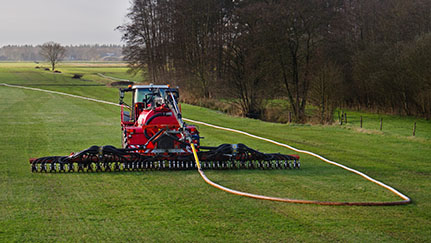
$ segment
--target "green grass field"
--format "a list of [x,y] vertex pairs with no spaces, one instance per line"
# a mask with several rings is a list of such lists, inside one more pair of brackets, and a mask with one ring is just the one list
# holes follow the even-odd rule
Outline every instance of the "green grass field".
[[[431,241],[431,122],[422,120],[384,115],[384,132],[378,130],[378,115],[348,112],[351,119],[347,126],[321,126],[277,124],[230,116],[203,108],[182,104],[184,117],[242,130],[311,151],[366,173],[372,177],[394,187],[412,198],[413,204],[402,206],[372,207],[342,207],[288,204],[250,199],[225,193],[207,185],[196,171],[160,171],[104,173],[44,174],[30,172],[28,158],[51,155],[64,155],[81,150],[95,144],[121,146],[119,107],[52,94],[0,86],[0,135],[0,242],[99,241],[184,241],[201,242],[250,241],[254,242],[331,241],[363,242],[369,241],[404,242]],[[267,195],[303,199],[349,201],[388,201],[400,199],[389,192],[353,174],[305,155],[301,155],[302,168],[297,170],[207,171],[207,176],[216,182],[234,189]],[[100,71],[112,76],[133,79],[122,65],[84,64],[64,64],[59,67],[63,74],[54,74],[34,68],[33,63],[0,63],[0,83],[28,85],[49,84],[38,88],[54,90],[117,102],[118,89],[102,86],[61,86],[61,84],[97,84],[109,82],[96,75]],[[199,125],[204,145],[217,145],[221,143],[242,143],[266,152],[293,153],[288,150],[259,140]],[[360,129],[356,119],[361,115],[367,117],[364,129]],[[84,73],[83,82],[71,79],[71,73]],[[410,136],[414,119],[418,124],[417,137]]]

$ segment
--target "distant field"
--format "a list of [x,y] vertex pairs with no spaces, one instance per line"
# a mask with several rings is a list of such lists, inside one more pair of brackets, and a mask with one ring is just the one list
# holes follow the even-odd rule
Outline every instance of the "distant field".
[[[142,74],[135,75],[127,73],[128,69],[126,63],[114,63],[110,62],[106,63],[95,62],[91,63],[80,63],[82,62],[74,63],[61,63],[55,68],[63,73],[60,75],[48,71],[44,71],[44,68],[50,68],[49,63],[38,63],[26,62],[20,63],[0,62],[0,80],[6,80],[10,83],[35,84],[62,84],[71,82],[72,83],[87,84],[96,82],[101,83],[109,83],[113,81],[102,77],[97,74],[100,73],[109,76],[137,81],[142,81]],[[74,74],[83,74],[82,80],[71,79]],[[28,78],[30,74],[32,78]],[[41,69],[36,69],[37,66]]]
[[[0,131],[2,135],[0,142],[0,242],[91,241],[203,241],[207,242],[238,241],[270,242],[307,241],[401,241],[422,242],[431,240],[431,123],[427,121],[393,116],[384,116],[384,129],[381,133],[378,126],[379,116],[348,111],[348,126],[321,126],[277,124],[230,116],[206,109],[182,104],[184,117],[242,130],[311,151],[361,171],[398,189],[412,198],[414,203],[404,206],[380,207],[338,207],[288,204],[255,200],[231,195],[215,189],[204,183],[195,171],[159,171],[87,174],[31,174],[27,158],[49,155],[62,155],[81,150],[95,144],[120,146],[119,107],[111,106],[57,95],[0,86]],[[207,176],[220,184],[240,190],[274,196],[321,200],[353,201],[357,200],[382,201],[399,200],[393,194],[357,176],[308,156],[301,154],[302,170],[208,171]],[[51,84],[39,88],[55,90],[116,102],[118,101],[118,89],[102,86],[54,86],[71,83],[94,84],[107,83],[97,75],[97,71],[121,78],[132,79],[123,65],[89,67],[83,64],[63,64],[58,68],[64,73],[54,74],[34,68],[34,63],[0,63],[0,83],[11,83],[24,85]],[[244,143],[261,151],[293,153],[289,150],[243,136],[199,126],[204,145],[217,145],[223,143]],[[418,122],[417,136],[412,138],[410,132],[413,120]],[[71,73],[84,73],[83,80],[72,80]],[[359,129],[357,119],[361,114],[364,118],[364,129]]]

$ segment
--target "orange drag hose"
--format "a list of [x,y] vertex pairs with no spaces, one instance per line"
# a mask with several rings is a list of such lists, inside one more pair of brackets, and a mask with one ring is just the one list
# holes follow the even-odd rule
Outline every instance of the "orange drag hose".
[[405,200],[400,201],[380,202],[347,202],[327,201],[305,200],[299,199],[295,199],[274,197],[255,194],[243,192],[231,189],[220,185],[214,182],[207,178],[205,174],[201,168],[198,156],[195,147],[193,143],[189,145],[191,145],[198,171],[200,175],[206,183],[216,188],[232,194],[256,199],[274,201],[290,203],[305,204],[329,205],[338,206],[384,206],[401,205],[410,203],[411,201],[409,198]]

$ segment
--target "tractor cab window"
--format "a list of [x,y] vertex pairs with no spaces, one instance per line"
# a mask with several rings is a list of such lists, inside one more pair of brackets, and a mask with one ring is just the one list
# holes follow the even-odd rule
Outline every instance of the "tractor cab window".
[[148,95],[152,93],[150,90],[151,89],[145,88],[141,88],[143,89],[138,89],[136,90],[134,103],[138,103],[143,102],[143,101],[146,97]]

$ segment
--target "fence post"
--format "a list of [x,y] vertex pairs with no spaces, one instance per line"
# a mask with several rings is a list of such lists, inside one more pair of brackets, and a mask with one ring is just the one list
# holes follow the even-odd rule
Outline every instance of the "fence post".
[[413,132],[413,136],[415,136],[416,130],[416,122],[414,122]]
[[339,123],[341,123],[340,110],[338,110],[338,117]]
[[380,118],[380,131],[382,131],[383,122],[383,118]]
[[360,128],[364,127],[363,126],[363,118],[364,117],[360,116]]
[[292,121],[292,116],[291,111],[289,111],[288,118],[288,122],[291,123]]
[[347,124],[347,113],[345,113],[344,116],[345,120],[345,124]]

